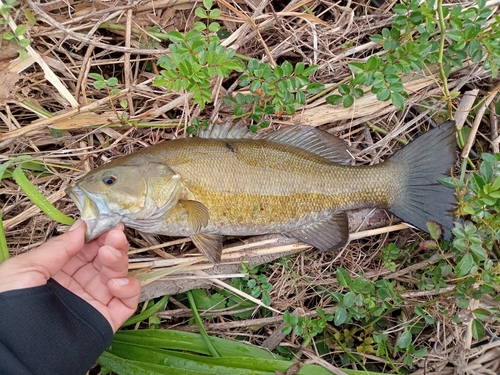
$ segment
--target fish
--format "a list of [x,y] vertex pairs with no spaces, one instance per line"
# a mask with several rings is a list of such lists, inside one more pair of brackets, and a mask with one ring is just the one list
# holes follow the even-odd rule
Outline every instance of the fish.
[[449,121],[428,131],[402,148],[385,161],[371,166],[354,166],[345,141],[317,128],[305,125],[296,125],[267,134],[253,133],[243,126],[227,124],[200,131],[199,136],[165,141],[116,159],[93,170],[66,191],[77,207],[87,225],[86,241],[91,240],[120,223],[142,232],[177,237],[189,237],[201,253],[213,263],[220,263],[224,236],[244,236],[278,233],[297,238],[319,250],[332,250],[341,248],[349,242],[347,210],[363,208],[379,208],[388,210],[404,221],[424,231],[429,220],[441,225],[444,238],[451,240],[455,209],[457,201],[453,190],[440,183],[438,179],[449,175],[456,162],[456,130],[454,121]]

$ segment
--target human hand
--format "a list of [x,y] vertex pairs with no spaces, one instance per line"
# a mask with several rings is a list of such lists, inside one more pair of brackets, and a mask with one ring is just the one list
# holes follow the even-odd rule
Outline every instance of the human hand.
[[52,278],[60,284],[96,308],[109,322],[115,333],[126,319],[132,315],[137,307],[140,291],[139,281],[134,277],[127,277],[128,269],[128,262],[127,253],[129,246],[124,234],[122,224],[87,243],[84,242],[86,225],[82,220],[78,220],[66,233],[51,239],[39,247],[27,253],[11,258],[0,265],[0,292],[45,285],[48,279]]

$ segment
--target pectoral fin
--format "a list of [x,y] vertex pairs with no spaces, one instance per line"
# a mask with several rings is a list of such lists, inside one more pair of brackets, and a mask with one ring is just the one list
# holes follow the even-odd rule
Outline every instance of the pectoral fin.
[[203,228],[207,226],[209,219],[209,212],[206,206],[201,203],[197,201],[191,200],[180,200],[180,202],[186,209],[188,213],[188,222],[193,232],[197,233]]
[[190,237],[193,242],[203,255],[208,258],[211,262],[216,264],[220,263],[222,252],[222,235],[214,234],[202,233],[198,233],[200,234],[195,234]]
[[311,225],[289,233],[289,234],[306,243],[320,250],[332,250],[340,248],[347,244],[349,237],[347,213],[343,212],[332,216],[332,217],[325,221],[317,223]]

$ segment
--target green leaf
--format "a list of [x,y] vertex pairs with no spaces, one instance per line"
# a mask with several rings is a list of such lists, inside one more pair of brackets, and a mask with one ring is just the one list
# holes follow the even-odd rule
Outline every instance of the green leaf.
[[375,70],[379,67],[380,61],[380,60],[377,55],[373,55],[368,58],[368,59],[365,66],[366,70],[370,71],[374,71]]
[[214,19],[215,19],[219,18],[221,14],[221,10],[216,8],[217,9],[212,9],[210,12],[209,18]]
[[441,237],[442,233],[441,227],[436,223],[431,221],[427,221],[426,224],[428,230],[430,234],[432,239],[436,240],[436,241]]
[[343,96],[350,94],[351,91],[349,86],[346,84],[341,84],[338,89],[340,94],[345,95]]
[[285,61],[281,66],[283,70],[283,75],[286,76],[290,76],[293,72],[293,67],[291,63],[287,61]]
[[348,65],[351,71],[355,74],[359,74],[364,72],[365,68],[364,64],[359,62],[349,62]]
[[386,88],[382,88],[382,89],[378,91],[376,95],[377,99],[381,101],[385,101],[389,99],[391,96],[391,91]]
[[88,77],[95,79],[95,80],[104,81],[104,77],[101,75],[97,73],[90,73],[89,72]]
[[354,88],[353,91],[353,96],[356,98],[360,98],[364,96],[364,91],[360,88]]
[[19,46],[25,48],[29,46],[30,44],[30,40],[26,38],[23,39],[18,42]]
[[111,87],[116,86],[118,83],[118,79],[115,77],[110,77],[107,81],[108,86]]
[[356,75],[352,81],[352,84],[357,85],[361,84],[365,84],[366,81],[369,76],[369,74],[365,72],[357,75]]
[[458,263],[456,266],[455,271],[457,276],[460,277],[465,275],[469,273],[469,272],[475,264],[474,260],[471,254],[467,252]]
[[393,92],[392,94],[391,92],[391,100],[394,106],[399,109],[401,110],[404,109],[404,104],[405,100],[404,96],[397,92]]
[[406,5],[402,4],[398,4],[393,7],[394,14],[395,13],[401,15],[406,15],[407,11]]
[[184,41],[184,35],[179,32],[175,30],[168,32],[168,36],[171,41],[175,43],[178,43]]
[[344,108],[348,108],[351,107],[354,103],[354,97],[350,95],[348,95],[344,97],[343,104]]
[[483,323],[479,320],[478,319],[474,319],[472,322],[472,333],[475,340],[479,341],[483,339],[484,337],[484,327]]
[[343,306],[337,306],[334,316],[334,324],[337,326],[339,326],[345,323],[348,319],[348,314],[347,309]]
[[224,302],[226,298],[219,293],[215,293],[211,295],[205,291],[200,289],[195,289],[191,291],[197,308],[201,310],[217,309],[224,308],[225,304]]
[[200,18],[207,18],[207,14],[205,9],[199,7],[195,9],[195,15]]
[[330,104],[333,105],[337,105],[341,103],[342,103],[343,99],[342,95],[334,94],[325,98],[325,101]]
[[320,66],[315,65],[311,65],[303,71],[301,75],[304,76],[309,76],[315,73],[319,67]]
[[213,1],[211,0],[203,0],[203,6],[208,10],[210,10],[211,9],[213,5]]
[[337,268],[336,272],[336,276],[337,280],[341,286],[346,287],[350,286],[350,285],[352,282],[352,280],[350,276],[347,271],[342,268]]
[[302,74],[303,73],[305,68],[305,64],[302,62],[300,62],[296,64],[294,72],[297,76]]
[[411,332],[407,331],[404,331],[401,335],[397,341],[396,345],[402,349],[405,349],[411,344],[412,340],[412,336]]
[[324,85],[320,83],[316,82],[315,82],[308,84],[306,87],[306,91],[309,93],[314,94],[323,89],[324,87]]
[[209,24],[208,28],[210,32],[216,32],[220,30],[220,24],[216,22],[213,22]]
[[14,33],[16,37],[22,36],[26,31],[26,26],[22,24],[17,26]]

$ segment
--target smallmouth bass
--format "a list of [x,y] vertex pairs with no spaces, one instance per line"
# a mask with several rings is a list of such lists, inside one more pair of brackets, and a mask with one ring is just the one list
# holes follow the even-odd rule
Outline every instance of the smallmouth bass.
[[351,158],[343,140],[313,127],[294,126],[265,135],[255,134],[240,126],[216,126],[211,132],[200,137],[176,139],[145,148],[99,167],[88,174],[67,192],[80,210],[82,219],[87,223],[86,240],[92,239],[121,222],[127,226],[147,233],[190,237],[197,248],[212,262],[220,262],[223,235],[243,236],[270,233],[280,233],[292,236],[320,250],[338,249],[347,243],[349,237],[346,210],[361,208],[381,208],[389,210],[403,220],[426,232],[426,221],[434,221],[442,226],[445,239],[450,239],[453,225],[453,212],[456,202],[454,191],[439,183],[438,178],[448,175],[455,162],[455,124],[451,121],[432,129],[401,149],[386,161],[372,166],[350,166]]

